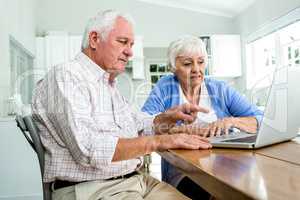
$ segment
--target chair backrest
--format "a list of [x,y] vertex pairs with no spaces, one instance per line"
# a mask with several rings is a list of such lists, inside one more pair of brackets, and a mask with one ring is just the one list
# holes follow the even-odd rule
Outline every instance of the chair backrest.
[[[26,139],[33,149],[37,154],[39,162],[41,174],[41,177],[43,177],[44,171],[44,148],[42,145],[40,138],[38,129],[34,123],[32,116],[27,116],[23,117],[17,114],[16,118],[17,126],[19,127]],[[50,183],[44,183],[42,179],[43,193],[44,200],[51,200],[51,196]]]

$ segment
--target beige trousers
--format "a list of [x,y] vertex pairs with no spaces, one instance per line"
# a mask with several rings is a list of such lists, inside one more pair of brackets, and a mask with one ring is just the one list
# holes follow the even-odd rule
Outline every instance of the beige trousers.
[[178,199],[185,200],[189,199],[182,194],[174,188],[166,183],[161,182],[150,176],[146,175],[138,174],[126,179],[120,179],[105,181],[95,181],[85,182],[72,186],[59,189],[52,192],[52,196],[53,200],[118,200],[139,200],[143,199],[152,200],[176,200]]

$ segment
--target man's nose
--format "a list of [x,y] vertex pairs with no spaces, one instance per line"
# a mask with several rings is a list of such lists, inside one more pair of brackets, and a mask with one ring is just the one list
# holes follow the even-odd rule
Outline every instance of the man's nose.
[[133,51],[132,47],[128,47],[130,46],[126,47],[124,50],[124,54],[128,57],[132,57],[133,55]]

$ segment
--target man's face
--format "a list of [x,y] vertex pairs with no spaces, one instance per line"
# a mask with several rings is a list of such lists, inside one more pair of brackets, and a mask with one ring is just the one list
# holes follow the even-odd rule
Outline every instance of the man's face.
[[101,66],[105,70],[110,73],[119,73],[124,71],[129,58],[133,56],[132,48],[134,41],[134,35],[132,25],[127,21],[123,18],[119,17],[116,21],[114,27],[109,34],[106,40],[104,42],[101,38],[97,43],[95,60],[97,64]]

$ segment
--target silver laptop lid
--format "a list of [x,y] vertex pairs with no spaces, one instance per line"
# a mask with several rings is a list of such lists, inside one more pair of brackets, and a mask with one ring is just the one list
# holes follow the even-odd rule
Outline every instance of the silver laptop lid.
[[283,67],[275,70],[273,80],[270,88],[266,108],[265,106],[264,116],[256,141],[255,146],[256,148],[288,140],[296,136],[300,125],[300,90],[296,88],[300,78],[300,67]]

